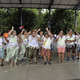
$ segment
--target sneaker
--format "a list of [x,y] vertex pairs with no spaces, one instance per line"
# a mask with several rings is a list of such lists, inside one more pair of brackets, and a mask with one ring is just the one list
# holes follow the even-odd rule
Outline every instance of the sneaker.
[[51,65],[51,62],[49,60],[48,64]]
[[69,57],[67,57],[67,61],[69,61]]
[[48,63],[46,62],[43,64],[46,65]]
[[76,59],[79,60],[79,58]]
[[70,57],[74,60],[75,60],[74,56]]
[[28,61],[30,61],[30,58],[28,58]]
[[2,63],[1,66],[4,66]]
[[42,58],[40,56],[37,58]]

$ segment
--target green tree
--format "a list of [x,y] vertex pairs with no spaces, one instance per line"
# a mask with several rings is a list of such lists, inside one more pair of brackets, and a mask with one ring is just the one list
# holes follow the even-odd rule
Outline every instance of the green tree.
[[[12,26],[14,26],[18,33],[20,31],[19,28],[21,26],[21,14],[20,14],[20,9],[16,8],[5,9],[3,8],[3,9],[0,9],[0,16],[2,20],[2,22],[0,23],[0,25],[2,25],[3,26],[3,30],[7,26],[7,29],[5,31],[7,31],[11,29]],[[31,10],[24,9],[24,8],[22,9],[22,20],[23,20],[23,25],[25,27],[25,29],[27,29],[29,31],[30,30],[33,29],[34,26],[36,26],[37,23],[37,16],[36,16],[36,13],[33,11]],[[2,23],[3,22],[3,23]]]
[[47,31],[44,29],[49,26],[49,14],[47,10],[46,12],[43,16],[43,20],[40,26],[43,31]]
[[57,33],[58,34],[60,30],[63,30],[65,34],[70,28],[74,30],[75,18],[74,16],[75,14],[73,10],[66,10],[56,9],[52,14],[51,24],[52,28],[52,32],[55,33]]

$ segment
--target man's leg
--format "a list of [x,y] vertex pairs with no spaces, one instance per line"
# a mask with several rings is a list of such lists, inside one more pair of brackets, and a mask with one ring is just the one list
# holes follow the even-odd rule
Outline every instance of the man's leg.
[[37,49],[34,49],[33,54],[34,62],[37,63]]

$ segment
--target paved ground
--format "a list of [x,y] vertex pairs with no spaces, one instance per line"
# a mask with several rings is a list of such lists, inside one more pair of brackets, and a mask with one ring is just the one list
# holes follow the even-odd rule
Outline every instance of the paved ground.
[[58,63],[58,60],[57,55],[58,54],[54,53],[53,62],[52,60],[52,65],[48,65],[47,63],[47,65],[43,65],[44,61],[43,59],[38,59],[38,64],[34,65],[35,64],[28,64],[28,63],[27,61],[21,62],[19,60],[18,65],[18,67],[17,68],[13,67],[9,67],[9,63],[5,63],[5,66],[4,67],[0,67],[0,80],[80,80],[80,61],[75,60],[75,61],[70,60],[69,62],[62,63]]
[[43,65],[43,60],[39,60],[41,59],[37,60],[39,61],[37,65],[32,64],[28,64],[25,60],[25,62],[20,62],[19,61],[18,66],[17,68],[13,67],[9,67],[9,64],[7,63],[6,62],[4,67],[0,67],[0,80],[75,80],[79,79],[80,80],[80,62],[78,61],[73,61],[62,63],[58,63],[57,60],[58,59],[56,59],[52,61],[52,65],[47,65],[49,64],[45,65],[47,66]]

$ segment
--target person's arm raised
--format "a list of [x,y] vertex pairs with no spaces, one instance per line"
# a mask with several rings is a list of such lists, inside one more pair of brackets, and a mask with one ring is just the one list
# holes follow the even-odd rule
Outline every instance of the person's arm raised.
[[47,33],[48,31],[49,36],[53,36],[53,34],[48,30],[48,26],[46,29]]
[[77,31],[78,26],[80,26],[80,24],[77,26],[75,26],[75,31],[78,36],[80,35]]
[[12,28],[8,33],[9,37],[14,29],[14,27],[12,27]]
[[29,31],[28,34],[29,36],[31,33],[31,31]]
[[25,30],[24,28],[19,35],[18,33],[18,36],[21,36]]
[[25,30],[26,29],[23,29],[20,34],[22,35]]
[[36,32],[36,34],[42,29],[39,28]]

